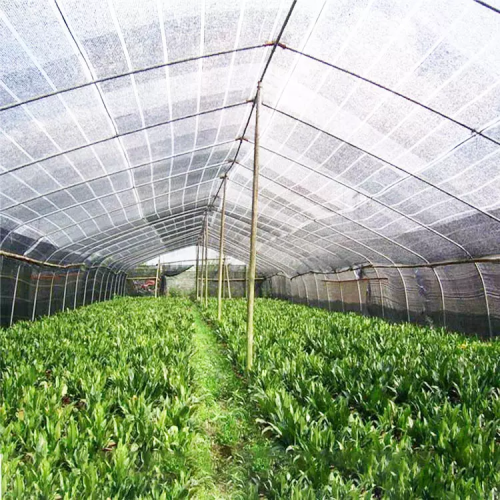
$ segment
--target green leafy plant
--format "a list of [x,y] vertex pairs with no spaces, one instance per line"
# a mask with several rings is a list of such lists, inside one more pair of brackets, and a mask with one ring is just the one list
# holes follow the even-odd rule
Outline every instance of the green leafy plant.
[[[266,495],[270,498],[497,498],[500,480],[500,342],[483,342],[460,335],[410,324],[394,325],[380,319],[332,313],[280,301],[261,299],[256,303],[256,357],[249,381],[252,403],[257,407],[263,432],[281,444],[293,458],[292,466],[270,472]],[[235,367],[243,375],[245,365],[246,339],[245,333],[246,303],[239,299],[224,302],[223,323],[217,323],[216,301],[212,301],[203,314],[213,324]]]
[[6,498],[182,498],[188,496],[196,484],[189,460],[190,448],[197,432],[191,424],[191,415],[196,402],[191,390],[192,320],[189,301],[180,299],[139,299],[122,298],[41,319],[33,323],[20,323],[0,332],[0,451],[3,455],[2,490]]

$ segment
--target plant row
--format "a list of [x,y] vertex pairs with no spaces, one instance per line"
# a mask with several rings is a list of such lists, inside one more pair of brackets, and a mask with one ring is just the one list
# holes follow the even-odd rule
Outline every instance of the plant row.
[[[351,314],[337,314],[280,301],[261,299],[256,302],[255,320],[256,330],[254,367],[249,380],[251,396],[266,434],[278,441],[293,456],[293,465],[270,474],[266,494],[270,498],[495,498],[499,495],[500,481],[500,342],[483,342],[456,334],[409,324],[394,325],[378,319]],[[216,304],[213,300],[205,312],[206,317],[213,323],[235,366],[243,374],[246,358],[246,303],[241,300],[225,301],[222,323],[216,322]]]
[[189,465],[189,455],[196,433],[189,421],[195,401],[191,391],[192,317],[187,300],[159,300],[122,298],[45,318],[33,323],[22,322],[0,332],[0,451],[3,455],[2,493],[8,498],[180,498],[188,495],[194,484]]

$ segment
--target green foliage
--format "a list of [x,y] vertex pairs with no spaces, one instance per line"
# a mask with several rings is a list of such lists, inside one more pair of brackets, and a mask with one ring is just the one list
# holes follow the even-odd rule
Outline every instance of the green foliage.
[[[249,384],[252,400],[259,414],[264,433],[278,441],[294,459],[292,465],[268,471],[267,494],[269,498],[303,499],[314,498],[496,498],[500,493],[500,342],[484,342],[459,335],[409,324],[393,325],[379,319],[332,313],[279,301],[259,300],[256,306],[256,356]],[[222,324],[217,323],[216,302],[212,301],[205,313],[208,320],[213,323],[236,369],[243,375],[245,364],[246,339],[245,332],[246,302],[238,300],[225,301]]]
[[195,435],[190,419],[196,401],[191,391],[192,320],[188,301],[121,298],[50,317],[31,323],[18,323],[9,329],[0,331],[0,451],[3,455],[2,488],[6,498],[185,498],[195,485],[188,455]]

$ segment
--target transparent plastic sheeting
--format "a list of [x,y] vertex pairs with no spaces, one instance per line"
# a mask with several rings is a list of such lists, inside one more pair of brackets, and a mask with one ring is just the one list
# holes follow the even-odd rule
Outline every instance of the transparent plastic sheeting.
[[[122,273],[158,254],[198,243],[207,213],[210,231],[209,245],[217,248],[221,175],[229,171],[226,252],[246,261],[250,226],[254,128],[253,102],[258,80],[263,79],[260,137],[261,172],[259,209],[258,270],[268,276],[278,273],[287,279],[310,272],[326,273],[355,266],[425,265],[443,261],[467,261],[500,254],[500,13],[472,0],[413,1],[351,0],[162,1],[0,0],[0,249],[52,264],[98,266]],[[498,298],[493,265],[471,264],[441,268],[442,276],[422,271],[431,298],[435,293],[435,279],[440,282],[441,299],[433,308],[447,307],[465,286],[462,296],[482,316],[486,307],[489,333],[495,332]],[[393,306],[407,318],[419,289],[403,271],[387,271]]]

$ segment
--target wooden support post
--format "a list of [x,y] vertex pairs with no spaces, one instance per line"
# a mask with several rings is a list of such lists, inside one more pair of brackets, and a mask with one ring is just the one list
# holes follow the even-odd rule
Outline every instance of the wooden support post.
[[81,270],[79,268],[78,270],[75,285],[74,298],[73,309],[76,309],[77,300],[78,292],[78,286],[79,278]]
[[159,284],[160,266],[160,257],[159,255],[158,260],[156,273],[155,284],[155,298],[159,297],[158,296],[159,288]]
[[253,360],[254,328],[254,306],[255,284],[256,262],[256,244],[257,228],[258,206],[259,157],[259,144],[260,140],[259,133],[259,118],[261,102],[261,82],[258,82],[255,104],[255,127],[254,150],[253,186],[252,205],[252,213],[250,243],[250,250],[248,276],[247,309],[247,371],[250,372],[252,368]]
[[65,309],[66,302],[67,288],[68,277],[69,271],[66,271],[65,282],[64,287],[63,298],[62,311],[66,310]]
[[41,272],[40,270],[38,273],[36,285],[35,290],[34,300],[32,314],[32,322],[35,318],[36,312],[37,298],[38,294],[39,284]]
[[14,318],[15,305],[16,301],[17,292],[19,276],[21,267],[21,264],[19,264],[17,270],[15,282],[11,309],[10,322],[9,326],[12,326]]
[[218,317],[219,322],[222,318],[222,299],[223,277],[224,255],[224,235],[225,213],[226,193],[227,177],[224,175],[222,179],[222,204],[221,215],[220,228],[219,255],[218,278]]
[[52,277],[50,290],[49,299],[48,312],[48,316],[50,316],[51,312],[51,308],[53,292],[53,286],[55,278],[55,272],[53,272],[53,276]]
[[100,268],[98,267],[95,272],[94,279],[94,283],[92,289],[91,299],[91,303],[92,305],[94,301],[95,289],[97,277],[98,272]]
[[84,286],[84,292],[82,305],[85,306],[86,304],[86,300],[87,288],[88,280],[90,273],[90,269],[87,269],[86,274]]
[[195,278],[195,288],[196,300],[200,299],[199,298],[199,242],[196,247],[196,257]]
[[232,298],[230,280],[229,270],[229,266],[226,262],[225,264],[226,274],[227,283],[228,297],[230,299]]
[[200,251],[201,257],[200,276],[199,293],[199,299],[201,303],[203,301],[204,291],[204,286],[205,252],[205,248],[204,244],[205,240],[205,229],[203,225],[203,227],[201,237],[201,247]]
[[98,301],[100,302],[102,299],[102,290],[104,282],[104,275],[106,272],[106,270],[104,270],[103,273],[104,273],[102,278],[101,280],[99,292],[99,297]]
[[205,226],[205,307],[208,307],[208,239],[209,235],[208,230],[208,212],[205,221],[206,221]]
[[109,283],[109,279],[112,275],[112,273],[113,272],[109,271],[107,276],[106,278],[106,282],[104,292],[104,300],[110,299],[109,298],[108,292],[109,286],[108,288]]
[[112,299],[114,294],[114,291],[115,279],[117,279],[116,274],[113,273],[111,277],[111,283],[109,289],[109,295],[108,299]]

